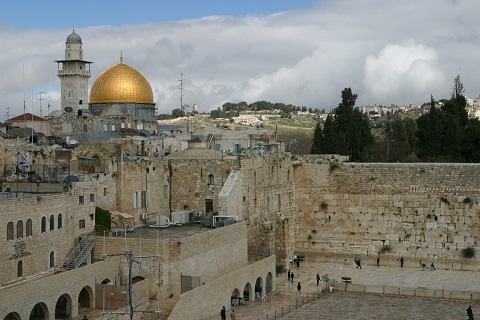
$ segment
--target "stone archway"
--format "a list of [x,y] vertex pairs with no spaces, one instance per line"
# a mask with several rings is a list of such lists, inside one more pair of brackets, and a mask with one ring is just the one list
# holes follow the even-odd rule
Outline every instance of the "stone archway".
[[266,282],[266,294],[270,294],[272,292],[273,288],[273,277],[271,272],[270,271],[267,275]]
[[243,297],[244,301],[250,301],[254,300],[254,293],[253,293],[251,284],[248,282],[245,286],[243,292]]
[[101,284],[112,285],[113,285],[113,282],[109,279],[104,279],[101,283]]
[[78,303],[79,313],[84,311],[83,310],[85,309],[94,308],[94,293],[92,289],[88,286],[81,289],[78,299]]
[[12,313],[7,314],[4,319],[5,320],[21,320],[21,318],[19,314],[15,312],[10,312]]
[[263,279],[260,277],[259,276],[256,280],[255,285],[255,299],[259,299],[265,294],[264,291],[264,286]]
[[132,284],[134,284],[144,280],[145,278],[141,276],[136,276],[132,278]]
[[72,301],[71,297],[67,294],[62,294],[58,299],[56,303],[55,310],[55,318],[58,319],[66,319],[71,317],[72,312],[71,307],[72,309]]
[[46,320],[50,318],[48,309],[45,303],[37,303],[32,309],[32,310],[30,313],[29,320]]

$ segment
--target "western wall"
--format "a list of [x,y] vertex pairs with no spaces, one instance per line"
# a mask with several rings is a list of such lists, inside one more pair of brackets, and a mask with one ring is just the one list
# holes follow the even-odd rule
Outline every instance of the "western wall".
[[309,260],[352,263],[354,256],[358,256],[368,263],[374,263],[379,256],[383,264],[397,264],[402,256],[406,266],[418,267],[422,262],[439,264],[445,262],[445,268],[477,270],[478,256],[474,256],[478,243],[480,182],[478,178],[479,164],[415,163],[350,163],[334,157],[309,155],[293,159],[296,190],[296,212],[288,217],[290,226],[290,242],[294,243],[295,253],[303,255]]

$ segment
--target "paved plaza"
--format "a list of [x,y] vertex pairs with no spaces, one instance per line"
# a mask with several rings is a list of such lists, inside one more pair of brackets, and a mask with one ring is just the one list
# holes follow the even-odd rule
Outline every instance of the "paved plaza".
[[[292,267],[295,277],[293,283],[288,282],[286,274],[277,276],[277,293],[268,297],[266,302],[254,301],[248,302],[246,306],[237,307],[235,311],[237,320],[257,320],[274,319],[275,314],[277,319],[347,319],[351,320],[364,319],[467,319],[466,310],[468,306],[472,305],[474,314],[480,317],[480,303],[474,302],[437,299],[426,299],[411,297],[400,297],[339,292],[327,293],[320,293],[316,284],[316,274],[327,275],[331,278],[341,282],[341,277],[350,277],[353,283],[367,285],[392,286],[410,288],[422,287],[441,290],[444,285],[446,290],[480,291],[480,273],[469,271],[447,270],[438,270],[434,271],[415,268],[363,266],[363,269],[357,269],[350,265],[331,263],[306,262],[300,264],[300,268]],[[302,294],[297,296],[296,287],[299,281],[302,285]],[[221,319],[218,312],[205,320]],[[309,303],[304,304],[300,301],[305,303],[308,295]],[[315,299],[312,303],[312,297],[315,293]]]

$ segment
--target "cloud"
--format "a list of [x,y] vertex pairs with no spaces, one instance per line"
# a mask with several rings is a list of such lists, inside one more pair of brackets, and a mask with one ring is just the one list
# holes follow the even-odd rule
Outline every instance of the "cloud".
[[[180,105],[180,74],[184,77],[183,104],[198,104],[201,112],[216,109],[226,102],[266,100],[316,108],[329,109],[338,105],[342,88],[350,87],[358,96],[357,105],[377,104],[420,104],[430,99],[430,94],[439,99],[448,97],[455,76],[460,72],[468,97],[477,97],[480,90],[476,87],[480,74],[480,27],[475,14],[480,11],[480,2],[475,0],[453,1],[448,0],[402,1],[364,0],[323,0],[310,9],[288,11],[275,14],[239,17],[213,16],[197,19],[166,22],[154,22],[116,27],[101,25],[75,30],[83,39],[84,58],[92,62],[90,86],[102,71],[119,62],[120,50],[123,54],[124,62],[142,72],[151,84],[159,113],[169,113]],[[54,60],[63,60],[66,38],[72,31],[68,29],[55,30],[45,29],[23,30],[0,26],[0,41],[2,48],[0,59],[0,109],[10,107],[10,116],[22,114],[24,97],[29,112],[39,113],[39,92],[48,92],[53,110],[60,108],[60,82],[56,75],[57,66]],[[5,112],[0,112],[0,120],[5,119]]]
[[446,78],[440,69],[438,62],[438,56],[434,49],[418,44],[413,41],[408,41],[404,44],[388,44],[379,52],[378,56],[370,55],[366,57],[364,71],[365,73],[363,83],[365,87],[365,91],[371,95],[373,101],[397,101],[405,97],[410,97],[412,103],[418,102],[419,99],[425,99],[426,93],[435,91],[443,87]]

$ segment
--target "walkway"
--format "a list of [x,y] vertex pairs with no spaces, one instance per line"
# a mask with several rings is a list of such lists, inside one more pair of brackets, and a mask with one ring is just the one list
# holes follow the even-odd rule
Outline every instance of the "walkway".
[[[351,277],[352,283],[370,285],[390,286],[411,288],[424,287],[428,289],[442,289],[443,284],[446,290],[480,291],[480,273],[468,271],[448,270],[441,270],[432,271],[419,268],[379,267],[366,265],[361,269],[356,269],[350,264],[346,266],[333,263],[306,262],[300,264],[300,268],[293,267],[291,271],[295,272],[294,283],[287,282],[287,275],[279,275],[277,279],[277,294],[269,296],[266,302],[251,301],[245,306],[235,308],[236,320],[258,320],[272,319],[276,310],[278,320],[283,306],[285,314],[290,304],[290,310],[294,309],[296,299],[301,299],[296,293],[296,286],[300,281],[302,285],[302,296],[305,301],[308,293],[310,301],[314,292],[318,295],[318,288],[316,284],[316,274],[327,275],[332,279],[340,281],[343,276]],[[335,292],[331,294],[321,294],[319,299],[296,310],[289,314],[284,315],[283,319],[382,319],[389,318],[389,320],[404,319],[466,319],[466,309],[471,303],[467,301],[453,301],[437,299],[408,298],[365,294]],[[475,314],[480,314],[480,305],[471,304]],[[203,320],[220,319],[219,310],[216,314]]]

